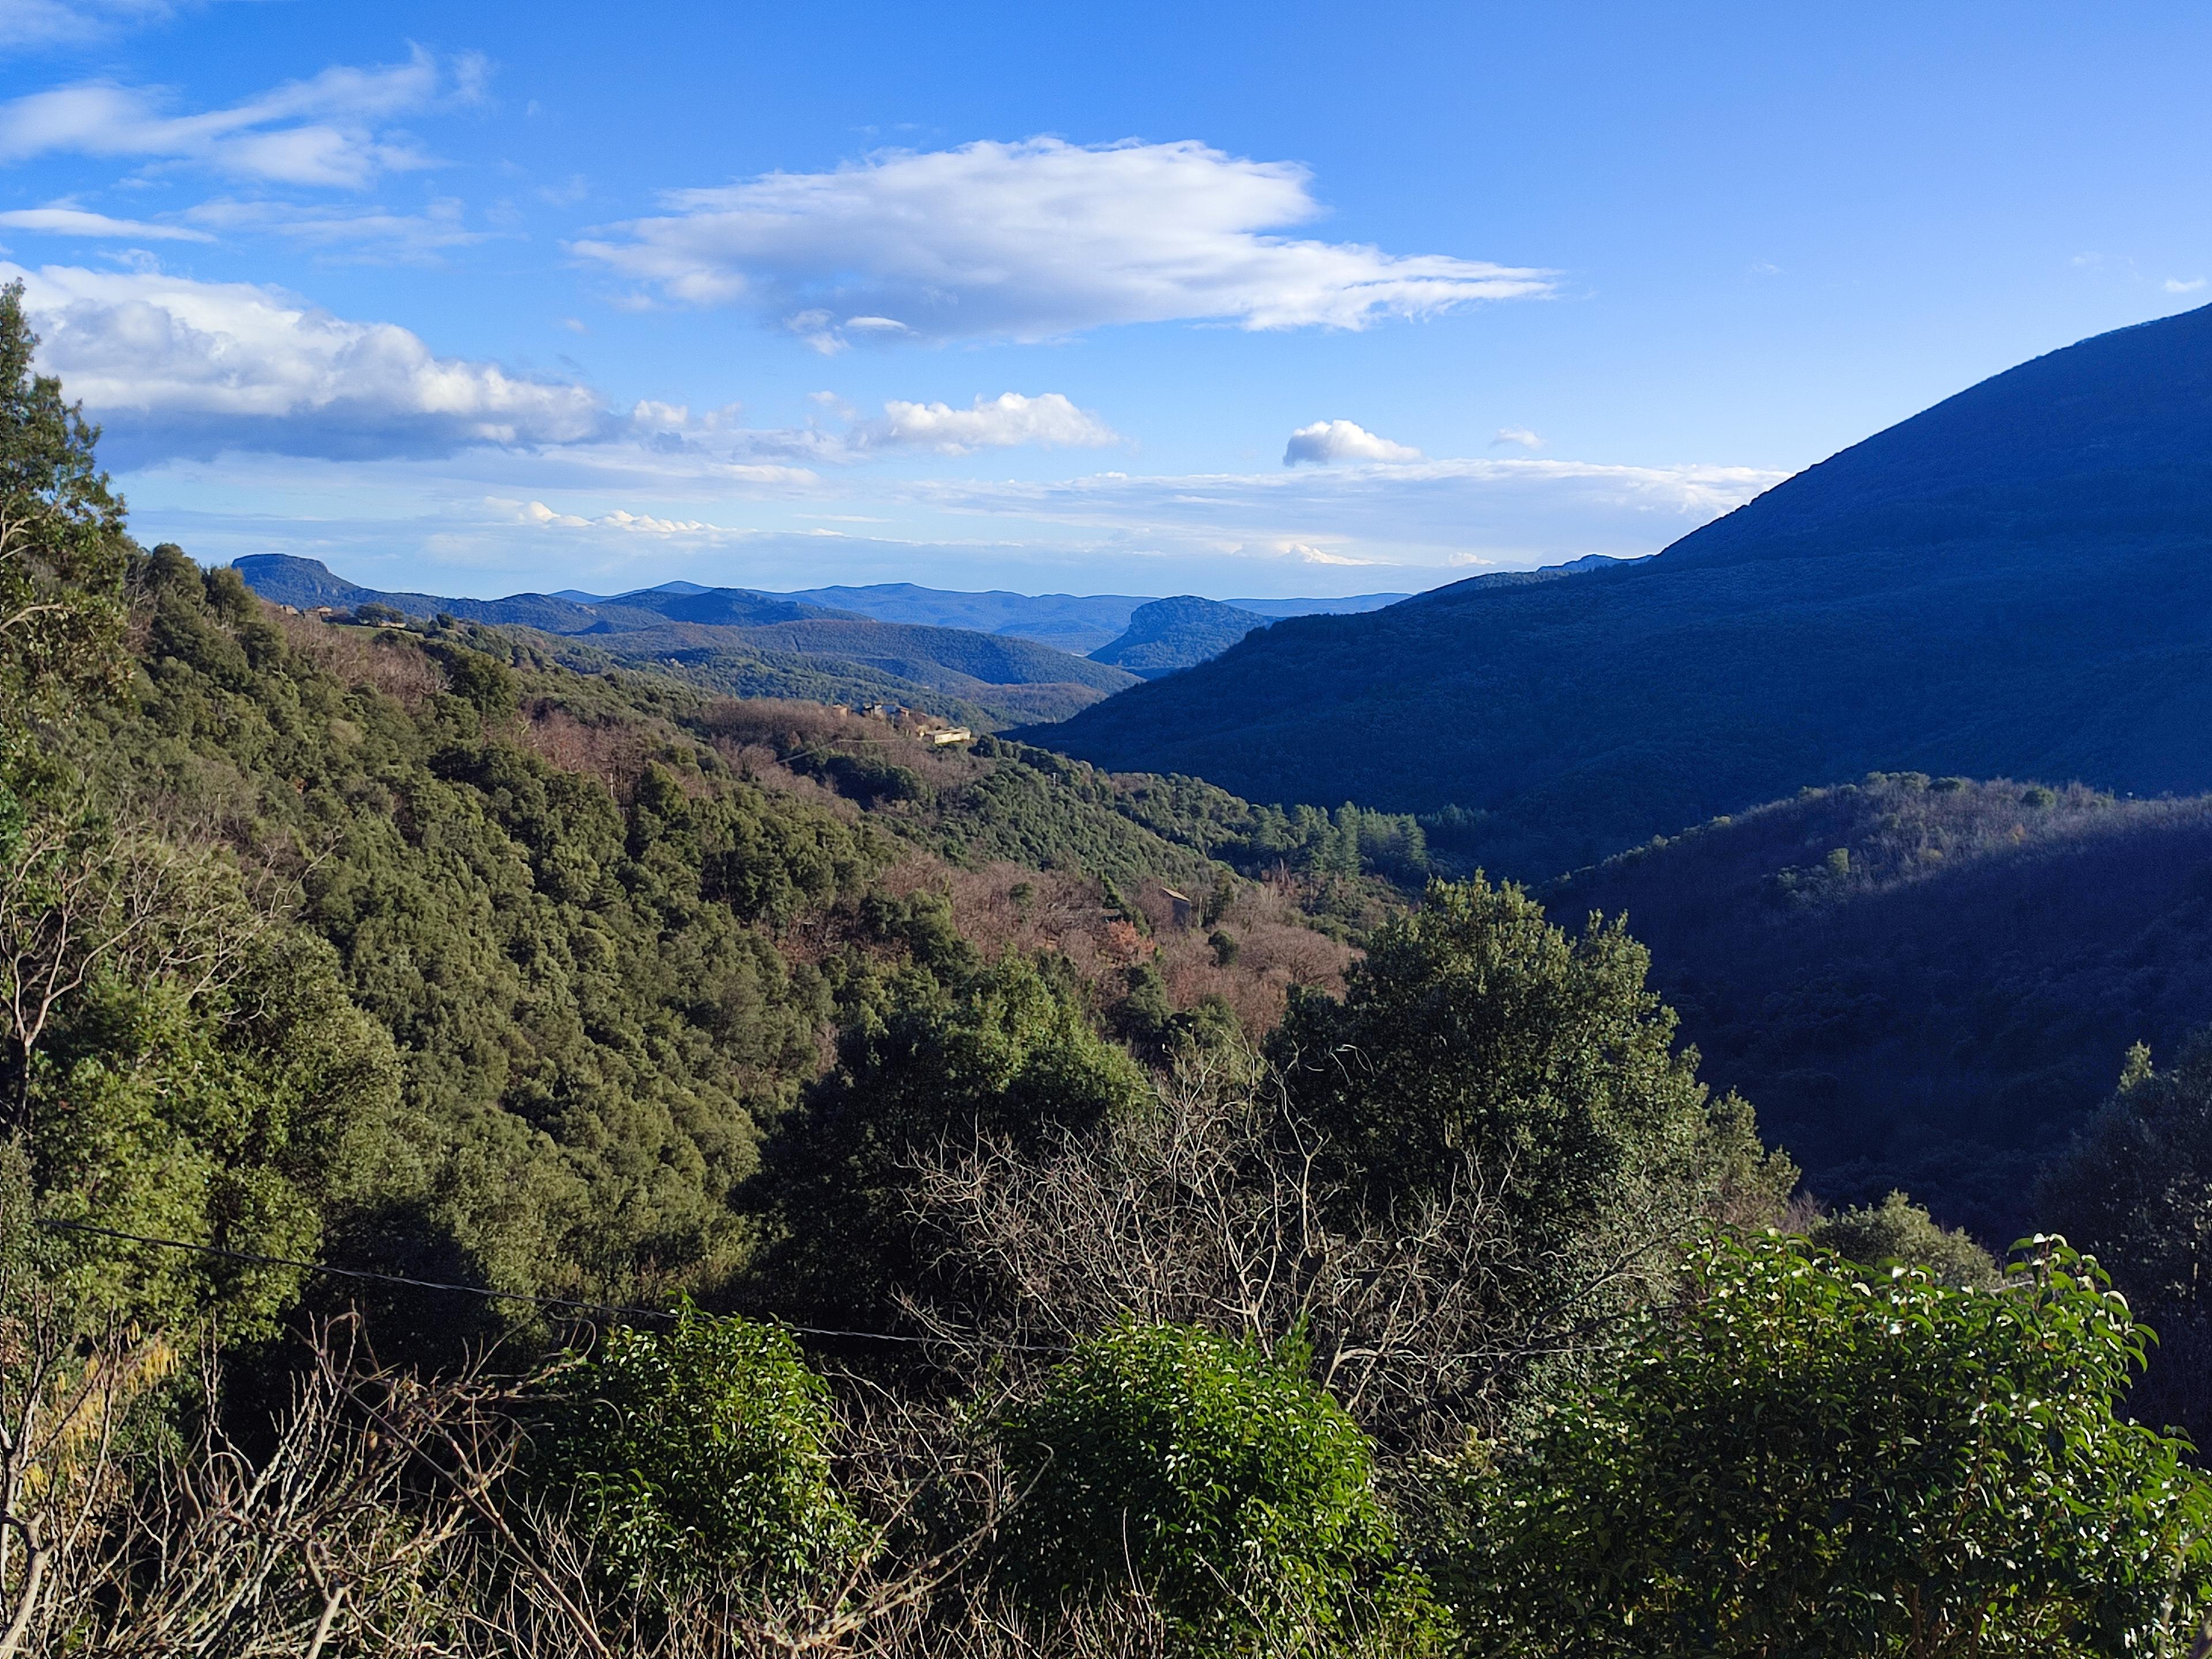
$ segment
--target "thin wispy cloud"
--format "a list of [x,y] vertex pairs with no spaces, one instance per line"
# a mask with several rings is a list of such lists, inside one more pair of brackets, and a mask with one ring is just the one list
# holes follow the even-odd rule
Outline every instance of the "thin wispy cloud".
[[2194,293],[2205,289],[2208,285],[2208,278],[2201,277],[2185,280],[2172,278],[2166,278],[2162,284],[2164,291],[2169,294],[2179,295]]
[[1503,428],[1498,429],[1490,441],[1490,447],[1516,447],[1531,452],[1545,447],[1545,440],[1534,431],[1525,428]]
[[936,481],[908,485],[909,495],[951,512],[1060,526],[1097,538],[1101,545],[1145,545],[1194,554],[1279,558],[1297,545],[1347,559],[1429,567],[1527,568],[1597,551],[1626,557],[1655,551],[1776,483],[1783,475],[1761,469],[1696,465],[1651,468],[1517,458],[1433,459],[1248,474],[1139,476],[1104,473],[1049,483]]
[[215,239],[209,232],[178,224],[116,218],[62,202],[43,207],[0,212],[0,228],[79,239],[212,242]]
[[468,54],[442,61],[417,48],[406,63],[363,68],[337,66],[222,108],[186,113],[172,112],[170,95],[156,88],[93,81],[31,94],[0,106],[0,161],[18,162],[46,155],[68,154],[197,166],[232,176],[270,184],[362,189],[385,173],[428,168],[434,159],[388,124],[398,118],[446,101],[467,100],[479,93],[487,70],[482,58]]
[[161,21],[173,15],[175,8],[163,0],[0,0],[0,46],[35,47],[81,44],[106,38],[125,28]]
[[1380,436],[1346,419],[1317,422],[1292,432],[1284,454],[1284,465],[1340,464],[1348,462],[1409,462],[1422,459],[1420,450]]
[[325,253],[342,253],[362,259],[431,260],[445,251],[486,241],[494,233],[469,226],[461,201],[440,197],[416,213],[269,201],[215,200],[194,206],[184,216],[194,225],[209,227],[228,234],[252,234],[269,235]]
[[939,152],[892,152],[827,173],[765,174],[730,186],[670,191],[665,212],[572,244],[572,252],[679,304],[742,307],[790,327],[825,351],[864,340],[1045,339],[1117,323],[1218,321],[1249,330],[1366,327],[1383,319],[1425,317],[1479,301],[1532,297],[1551,292],[1550,272],[1437,254],[1395,255],[1371,246],[1283,235],[1322,215],[1307,170],[1294,163],[1242,159],[1195,141],[1084,147],[1041,137],[1020,143],[980,142]]

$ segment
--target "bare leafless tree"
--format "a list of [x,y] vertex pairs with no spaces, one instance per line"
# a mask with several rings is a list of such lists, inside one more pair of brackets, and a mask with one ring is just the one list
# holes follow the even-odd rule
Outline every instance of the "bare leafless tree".
[[1186,1054],[1160,1085],[1155,1110],[1093,1129],[1048,1136],[1034,1150],[990,1139],[918,1155],[910,1213],[933,1250],[937,1282],[957,1287],[957,1304],[909,1303],[909,1313],[971,1376],[998,1370],[1028,1351],[1060,1348],[1120,1319],[1198,1323],[1272,1345],[1297,1334],[1312,1345],[1319,1377],[1389,1449],[1445,1449],[1492,1419],[1507,1387],[1534,1362],[1579,1346],[1651,1278],[1662,1273],[1680,1218],[1630,1209],[1577,1242],[1573,1261],[1536,1256],[1516,1235],[1504,1195],[1513,1173],[1469,1156],[1437,1193],[1382,1213],[1362,1211],[1323,1171],[1329,1163],[1317,1133],[1291,1114],[1249,1057]]

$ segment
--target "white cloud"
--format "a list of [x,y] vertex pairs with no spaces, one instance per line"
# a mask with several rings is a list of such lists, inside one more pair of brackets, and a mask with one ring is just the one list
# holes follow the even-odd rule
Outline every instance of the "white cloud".
[[1378,436],[1349,420],[1340,420],[1318,422],[1294,431],[1286,446],[1283,464],[1290,467],[1304,463],[1325,465],[1345,462],[1409,462],[1422,459],[1421,451]]
[[522,378],[487,362],[436,356],[417,336],[395,325],[341,319],[279,289],[247,283],[206,283],[153,271],[105,272],[58,265],[32,270],[0,262],[0,281],[22,279],[32,325],[42,337],[39,362],[104,422],[130,458],[212,453],[227,447],[344,457],[448,453],[459,447],[575,442],[597,435],[611,423],[598,396],[586,386]]
[[470,100],[479,91],[485,70],[481,58],[465,55],[443,65],[419,47],[405,64],[364,68],[333,67],[307,80],[289,82],[224,108],[183,115],[166,113],[164,96],[154,89],[96,81],[37,93],[0,105],[0,161],[18,161],[55,152],[187,162],[263,182],[361,189],[382,173],[428,167],[433,161],[410,141],[386,129],[388,119],[445,99]]
[[944,454],[963,454],[978,448],[1037,445],[1044,447],[1098,447],[1118,442],[1118,434],[1059,392],[1047,392],[1033,398],[1011,392],[988,401],[979,394],[969,409],[956,409],[944,403],[922,404],[899,400],[887,401],[884,418],[856,427],[852,440],[860,447],[923,447]]
[[2177,295],[2197,292],[2208,287],[2208,278],[2199,277],[2195,279],[2185,280],[2168,278],[2164,281],[2163,289],[2166,293]]
[[184,240],[206,242],[215,240],[208,232],[179,225],[118,219],[76,207],[65,200],[39,208],[0,212],[0,227],[40,234],[89,239],[125,239],[143,240]]
[[686,304],[742,307],[783,321],[825,350],[861,337],[1042,339],[1109,324],[1208,319],[1255,330],[1316,326],[1360,329],[1380,319],[1425,316],[1475,301],[1547,294],[1550,273],[1440,255],[1392,255],[1370,245],[1291,238],[1278,233],[1321,214],[1303,167],[1237,158],[1194,141],[1083,147],[1038,137],[1018,143],[981,142],[940,152],[891,152],[829,173],[766,174],[730,186],[669,192],[667,215],[629,222],[617,235],[577,241],[572,250]]
[[593,518],[559,512],[536,499],[516,507],[512,503],[493,499],[491,506],[512,509],[518,522],[544,528],[602,530],[660,537],[690,536],[733,537],[750,533],[700,520],[678,520],[647,514],[634,514],[621,508]]
[[1503,428],[1498,429],[1490,442],[1490,447],[1513,446],[1533,451],[1544,447],[1545,441],[1538,434],[1527,428]]

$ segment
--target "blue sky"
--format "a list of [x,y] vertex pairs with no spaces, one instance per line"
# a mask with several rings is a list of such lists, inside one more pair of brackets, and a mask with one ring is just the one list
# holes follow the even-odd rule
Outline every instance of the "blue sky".
[[1981,377],[2081,337],[2212,301],[2212,12],[2191,5],[1623,5],[604,6],[0,2],[0,275],[23,276],[48,363],[100,419],[142,540],[175,538],[204,560],[290,550],[373,584],[472,594],[684,580],[777,587],[900,579],[940,586],[1267,596],[1416,588],[1489,569],[1654,550],[1770,483]]

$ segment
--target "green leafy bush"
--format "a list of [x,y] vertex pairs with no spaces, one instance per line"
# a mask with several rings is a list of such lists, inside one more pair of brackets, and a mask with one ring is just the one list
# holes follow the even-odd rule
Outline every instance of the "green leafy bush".
[[2114,1401],[2142,1360],[2145,1336],[2095,1266],[2056,1241],[2039,1241],[1997,1291],[1953,1288],[1905,1267],[1875,1282],[1801,1240],[1773,1235],[1700,1247],[1683,1298],[1644,1316],[1619,1365],[1539,1412],[1526,1444],[1473,1481],[1450,1588],[1479,1651],[1504,1655],[1904,1656],[2172,1654],[2184,1650],[2212,1582],[2212,1488],[2182,1461],[2185,1445],[2115,1416]]
[[729,1573],[764,1584],[788,1581],[855,1544],[860,1525],[833,1484],[829,1449],[834,1419],[828,1391],[787,1334],[769,1324],[703,1314],[687,1304],[671,1330],[611,1330],[599,1350],[558,1376],[562,1395],[556,1401],[538,1471],[542,1488],[570,1499],[611,1565],[628,1577],[678,1578],[701,1572]]
[[1964,1231],[1940,1227],[1925,1207],[1912,1203],[1903,1192],[1891,1191],[1881,1204],[1850,1207],[1824,1218],[1808,1234],[1814,1245],[1850,1261],[1884,1271],[1899,1264],[1923,1269],[1944,1285],[1990,1287],[2002,1277],[1994,1259]]
[[1004,1532],[1005,1562],[1022,1595],[1042,1607],[1080,1603],[1141,1585],[1186,1652],[1232,1652],[1340,1623],[1358,1586],[1389,1577],[1392,1530],[1374,1492],[1370,1444],[1351,1418],[1304,1376],[1304,1354],[1294,1348],[1274,1353],[1193,1327],[1127,1323],[1089,1340],[1054,1372],[1038,1397],[1005,1416],[999,1434],[1012,1475],[1027,1490]]

